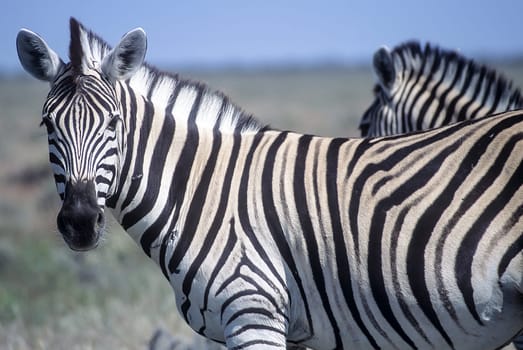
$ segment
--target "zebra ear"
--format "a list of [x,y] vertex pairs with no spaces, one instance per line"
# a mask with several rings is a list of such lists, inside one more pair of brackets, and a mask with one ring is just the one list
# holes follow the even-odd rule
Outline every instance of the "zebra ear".
[[64,66],[63,62],[59,57],[46,43],[38,34],[26,29],[21,29],[18,34],[16,40],[17,51],[19,59],[24,69],[34,77],[40,80],[51,82],[53,82],[56,77]]
[[396,74],[392,57],[391,53],[387,47],[382,47],[376,51],[373,57],[373,66],[375,74],[376,74],[380,84],[387,89],[391,89],[394,83]]
[[112,49],[106,57],[104,57],[101,68],[103,73],[107,75],[110,78],[117,80],[124,80],[131,77],[140,67],[143,63],[147,46],[147,41],[145,32],[142,28],[137,28],[124,35],[116,47]]

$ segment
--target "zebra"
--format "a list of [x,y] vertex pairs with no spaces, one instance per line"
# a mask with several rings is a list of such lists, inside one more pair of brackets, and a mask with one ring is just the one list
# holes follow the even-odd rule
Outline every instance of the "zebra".
[[510,341],[523,327],[523,110],[411,135],[371,139],[321,137],[275,129],[261,123],[232,102],[227,96],[206,86],[157,69],[145,63],[146,35],[141,27],[126,33],[114,48],[71,17],[70,62],[65,63],[37,33],[21,28],[16,40],[19,59],[25,70],[36,78],[50,83],[50,91],[43,105],[42,123],[47,129],[50,161],[62,205],[56,223],[65,242],[72,250],[85,251],[96,248],[104,231],[106,208],[158,266],[173,288],[178,313],[198,333],[231,349],[281,349],[295,345],[316,349],[495,349]]
[[473,119],[506,111],[523,108],[523,97],[517,87],[502,75],[493,69],[466,58],[456,52],[448,50],[426,43],[424,48],[415,40],[398,45],[391,51],[385,47],[378,49],[373,56],[373,69],[378,82],[374,88],[375,100],[364,114],[360,122],[361,136],[380,136],[397,134],[437,127],[464,120]]
[[[523,108],[523,98],[518,88],[494,69],[481,65],[453,51],[444,50],[426,43],[424,51],[418,42],[413,41],[399,45],[391,52],[384,46],[375,52],[373,60],[373,68],[378,81],[374,89],[376,98],[363,116],[360,125],[362,136],[382,136],[426,129],[450,124],[457,121],[477,118],[501,112]],[[523,350],[523,335],[515,340],[515,347]]]

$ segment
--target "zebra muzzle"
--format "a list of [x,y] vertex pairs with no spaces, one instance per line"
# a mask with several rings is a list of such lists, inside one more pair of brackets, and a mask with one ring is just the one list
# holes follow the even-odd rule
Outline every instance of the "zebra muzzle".
[[102,209],[98,206],[94,182],[90,181],[73,183],[69,182],[66,184],[65,195],[60,212],[57,217],[57,226],[65,241],[72,250],[81,251],[85,251],[95,248],[98,244],[101,235],[105,227],[105,218]]

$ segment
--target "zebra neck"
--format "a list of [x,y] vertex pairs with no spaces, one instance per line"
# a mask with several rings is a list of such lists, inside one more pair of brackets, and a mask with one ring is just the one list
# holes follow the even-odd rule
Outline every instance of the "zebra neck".
[[176,236],[176,232],[183,228],[189,207],[214,186],[218,186],[212,176],[217,170],[212,166],[216,164],[219,155],[223,157],[240,134],[254,134],[257,126],[252,119],[244,118],[242,112],[224,97],[205,88],[180,85],[179,89],[171,94],[170,102],[166,105],[160,104],[131,90],[121,91],[122,108],[126,110],[124,119],[126,127],[126,152],[119,171],[120,175],[116,192],[108,201],[115,217],[123,227],[143,249],[146,253],[159,263],[159,250],[168,245],[168,240]]

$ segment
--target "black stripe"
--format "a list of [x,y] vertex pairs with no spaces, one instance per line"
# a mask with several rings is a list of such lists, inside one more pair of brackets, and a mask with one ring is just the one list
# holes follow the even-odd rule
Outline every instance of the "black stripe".
[[470,114],[469,119],[474,119],[484,116],[482,115],[478,115],[479,111],[484,107],[484,103],[480,103],[481,98],[480,94],[482,90],[482,87],[486,78],[484,77],[487,73],[487,69],[483,66],[478,74],[478,78],[476,84],[476,89],[470,101],[471,104],[475,102],[478,104],[475,110],[471,111]]
[[[407,273],[413,293],[424,312],[446,340],[451,347],[452,342],[442,327],[432,306],[425,280],[425,264],[423,256],[434,226],[452,200],[456,190],[463,182],[466,177],[474,168],[470,165],[475,164],[495,135],[514,124],[521,118],[509,118],[498,123],[479,140],[461,163],[461,168],[453,177],[442,193],[421,216],[415,228],[408,248],[407,259]],[[481,325],[480,319],[475,312],[470,283],[470,275],[461,272],[469,262],[468,268],[470,273],[472,255],[468,262],[466,255],[473,254],[478,240],[484,230],[480,229],[484,223],[489,221],[478,220],[483,223],[474,226],[474,230],[470,229],[477,235],[469,244],[462,243],[459,251],[465,255],[465,260],[459,259],[460,263],[456,267],[456,276],[458,276],[458,284],[463,294],[468,307],[472,314]],[[420,178],[429,177],[435,173],[445,158],[459,146],[463,139],[458,139],[454,144],[449,146],[429,163],[425,168],[420,170],[427,173]],[[411,177],[409,183],[419,180],[418,173]],[[489,210],[487,215],[493,215]],[[391,194],[392,198],[396,194]]]
[[[260,257],[265,261],[273,276],[277,278],[279,284],[283,286],[287,285],[273,265],[270,263],[271,259],[267,254],[260,243],[253,230],[249,221],[249,202],[247,199],[249,180],[249,174],[252,165],[253,155],[257,149],[264,134],[261,132],[256,134],[250,149],[246,157],[246,161],[240,182],[238,205],[238,210],[240,222],[242,228],[253,245]],[[290,269],[300,293],[301,298],[304,304],[305,311],[309,328],[313,335],[312,320],[304,289],[293,258],[285,238],[280,236],[277,242],[276,242],[280,253]],[[265,212],[270,228],[279,225],[279,218],[269,218]],[[270,177],[265,181],[271,181],[272,170],[268,171],[265,166],[262,172],[266,173],[265,177]],[[282,133],[277,137],[280,139],[285,138],[287,133]],[[277,148],[282,141],[281,139],[275,146]],[[269,191],[272,196],[272,188],[264,193],[265,194]],[[270,200],[264,196],[265,201]],[[281,225],[279,234],[281,235]],[[274,237],[275,233],[271,231]]]
[[[457,283],[463,295],[466,304],[469,310],[479,324],[483,324],[476,310],[473,295],[473,289],[471,284],[472,272],[472,264],[475,252],[483,235],[491,222],[505,206],[508,201],[513,197],[522,186],[521,179],[523,172],[523,163],[520,163],[517,169],[515,169],[508,183],[503,187],[498,195],[485,209],[482,214],[474,223],[466,234],[458,250],[457,259],[458,262],[455,267],[455,271],[457,278]],[[515,118],[504,120],[512,122]],[[516,119],[521,121],[522,117]]]
[[[238,156],[241,143],[240,135],[234,135],[234,143],[224,179],[222,190],[217,210],[210,228],[207,233],[204,243],[197,259],[195,259],[201,262],[214,243],[216,236],[223,222],[225,212],[234,170]],[[204,187],[204,182],[201,182],[196,192],[200,191],[199,198],[203,207],[203,201],[204,191],[208,188],[213,169],[215,165],[221,143],[221,136],[217,130],[215,130],[213,143],[210,157],[205,169],[204,174],[206,184]],[[166,245],[162,243],[161,258],[162,256],[160,265],[167,276],[167,270],[164,266],[164,261]],[[193,265],[195,270],[199,264]],[[223,108],[220,112],[220,116],[223,112]],[[191,208],[188,213],[193,212]],[[192,201],[191,206],[196,202]],[[199,215],[198,210],[195,215]],[[173,265],[172,269],[177,269]]]
[[251,340],[253,341],[249,341],[237,346],[231,347],[230,350],[241,350],[256,345],[262,345],[265,347],[276,347],[281,348],[283,344],[277,343],[272,341],[264,340]]
[[[127,101],[126,103],[127,96],[126,92],[127,90],[121,87],[120,105],[122,106],[121,114],[122,112],[122,122],[125,123],[126,134],[121,135],[126,141],[126,152],[123,156],[124,158],[120,169],[119,180],[114,194],[107,199],[107,206],[114,209],[122,194],[123,185],[127,178],[130,168],[131,160],[133,155],[134,141],[134,137],[136,129],[137,110],[136,105],[136,98],[133,94],[129,96],[129,108],[127,111]],[[127,119],[123,119],[126,115]]]
[[[514,242],[506,251],[501,260],[498,266],[498,275],[500,279],[504,273],[512,259],[523,251],[523,235],[520,234],[518,238]],[[519,219],[523,214],[523,206],[519,206],[517,211],[517,215],[513,215]]]
[[[152,79],[149,79],[148,83],[147,100],[150,101],[153,93],[156,89],[156,86],[158,82],[160,75],[161,74],[150,74],[149,77],[152,75]],[[179,89],[179,85],[181,84],[176,84],[176,87],[174,87]]]
[[499,104],[501,98],[505,89],[504,90],[504,85],[499,82],[500,81],[495,81],[494,86],[495,91],[494,92],[494,101],[493,101],[490,109],[487,113],[487,115],[493,114],[496,111]]
[[[221,135],[216,133],[213,139],[212,148],[199,182],[192,197],[187,214],[187,218],[184,225],[183,234],[187,236],[186,243],[186,250],[182,251],[185,253],[192,242],[203,214],[203,208],[205,204],[211,181],[214,174],[215,168],[221,145]],[[201,265],[211,249],[217,237],[218,232],[224,220],[224,216],[232,178],[232,174],[228,173],[225,178],[217,210],[214,214],[213,222],[203,238],[203,244],[198,249],[198,254],[192,260],[186,272],[182,282],[182,293],[187,296],[190,294],[193,280]],[[180,311],[187,322],[187,313],[191,304],[189,296],[180,307]],[[211,211],[207,211],[203,220],[212,215],[212,208]],[[169,266],[175,269],[177,265]]]
[[[174,207],[174,212],[171,223],[171,227],[174,227],[179,218],[180,211],[186,195],[187,186],[198,148],[199,138],[199,134],[194,121],[200,107],[202,95],[202,91],[198,90],[192,106],[187,123],[187,136],[180,154],[170,186],[170,190],[166,206],[160,215],[168,217],[172,213]],[[169,262],[168,268],[171,273],[177,269],[178,265],[189,247],[192,237],[189,237],[185,229],[179,233],[179,239]]]
[[[96,110],[97,114],[103,117],[103,109],[111,113],[113,108],[109,98],[105,95],[100,94],[99,87],[97,84],[96,89],[91,89],[91,91],[87,90],[88,93],[81,94],[85,99],[87,106]],[[99,107],[100,104],[102,108]]]
[[[414,83],[412,83],[411,88],[408,93],[403,110],[405,114],[405,108],[407,100],[411,100],[408,109],[407,116],[413,116],[413,111],[418,101],[423,94],[424,91],[421,88],[416,94],[416,89],[419,85],[419,82],[425,74],[425,68],[427,64],[427,58],[423,56],[422,61],[417,73]],[[428,79],[426,79],[424,86],[428,83]],[[412,120],[412,124],[413,122],[420,123],[413,120]]]
[[[270,276],[266,274],[244,254],[243,254],[233,273],[225,280],[222,283],[215,293],[216,296],[223,292],[226,288],[237,280],[241,280],[252,285],[253,289],[243,290],[228,298],[221,306],[221,316],[222,318],[228,306],[241,296],[252,295],[261,295],[267,300],[281,317],[284,318],[287,323],[289,322],[289,318],[284,309],[281,308],[278,300],[284,300],[284,296],[279,293],[280,287],[276,286],[271,280]],[[253,273],[257,275],[260,280],[269,285],[269,293],[253,278],[241,272],[242,267],[246,267]],[[278,294],[280,295],[274,295],[274,293]]]
[[[359,234],[358,221],[362,193],[366,191],[365,186],[367,179],[379,171],[388,171],[401,160],[406,158],[414,151],[446,138],[455,133],[461,131],[461,126],[455,126],[430,134],[425,138],[406,147],[401,147],[380,163],[372,163],[367,165],[355,180],[349,205],[349,221],[354,243],[356,257],[359,258],[358,238]],[[376,220],[385,220],[378,214],[386,212],[390,206],[400,204],[413,192],[423,186],[433,173],[426,167],[424,177],[416,176],[412,177],[409,182],[398,189],[387,199],[379,203],[374,212],[378,218],[371,220],[371,229],[369,241],[369,249],[380,252],[375,246],[381,247],[381,235],[383,227],[378,225]],[[412,346],[412,342],[403,331],[393,314],[388,303],[377,303],[387,320],[404,340]],[[349,176],[360,159],[364,157],[366,149],[369,147],[368,140],[363,140],[358,147],[348,168]],[[384,294],[383,278],[372,278],[371,282],[372,292],[375,299],[380,301]],[[369,251],[369,268],[370,274],[375,273],[382,277],[381,264],[381,253],[377,255],[379,259],[372,259]],[[385,139],[381,141],[386,145],[390,145],[386,140],[404,139],[398,136]],[[430,307],[426,312],[431,315]],[[438,325],[437,317],[433,322]],[[326,174],[333,173],[329,169]],[[381,331],[383,337],[388,337]]]
[[[457,66],[452,80],[447,90],[442,94],[441,101],[447,101],[447,96],[450,92],[454,91],[456,83],[460,80],[464,66],[464,62],[461,60],[457,62]],[[454,113],[455,104],[451,104],[446,106],[445,113],[445,117],[441,125],[449,125],[452,121],[452,117]],[[451,63],[446,63],[449,64]]]
[[[429,91],[429,95],[427,99],[422,106],[419,112],[420,116],[418,120],[417,127],[418,130],[423,128],[423,124],[433,124],[438,114],[434,114],[430,121],[428,115],[426,115],[428,108],[434,103],[440,103],[436,98],[436,94],[439,88],[443,82],[445,77],[445,73],[447,66],[443,64],[443,71],[439,79],[436,83],[433,82],[434,76],[441,68],[441,60],[439,56],[439,51],[436,51],[433,64],[430,73],[429,77],[427,77],[425,82],[421,90],[426,92]],[[429,83],[432,84],[431,89],[429,89]]]
[[[456,109],[457,104],[465,93],[468,88],[470,84],[470,74],[468,77],[465,71],[465,61],[460,60],[458,64],[457,71],[455,72],[455,76],[454,80],[452,84],[453,90],[455,93],[457,90],[457,94],[450,102],[446,107],[446,117],[444,120],[443,125],[447,125],[451,123],[456,121],[458,111]],[[461,88],[455,85],[464,78],[465,76],[465,81]]]
[[[485,80],[486,80],[486,88],[485,86],[483,97],[480,104],[483,106],[487,105],[487,102],[490,97],[492,93],[491,91],[493,83],[493,80],[489,78],[491,77],[488,74]],[[487,115],[489,114],[484,114]]]
[[[144,106],[144,111],[142,117],[142,123],[138,134],[137,147],[136,153],[134,154],[133,150],[128,148],[128,153],[135,157],[135,162],[131,179],[138,179],[140,180],[132,181],[128,190],[125,194],[125,199],[121,206],[121,210],[125,209],[132,201],[135,198],[141,182],[146,179],[142,179],[144,166],[143,161],[143,156],[146,150],[151,130],[154,111],[152,104],[142,99]],[[127,219],[125,214],[121,221],[121,225],[126,229],[134,224],[137,220],[131,216]],[[126,162],[130,162],[132,157],[126,157]]]
[[[222,282],[216,290],[214,294],[216,296],[220,294],[228,287],[233,283],[238,280],[241,279],[241,275],[240,270],[242,266],[239,262],[235,264],[236,268],[231,272],[229,272],[229,277],[223,280]],[[220,317],[223,318],[223,313],[225,312],[225,308],[221,304],[221,310]],[[243,244],[240,240],[240,248],[242,251],[242,253],[244,253],[244,249]],[[225,302],[226,303],[230,303],[231,301],[230,300]]]
[[[260,321],[260,318],[266,318],[268,322],[268,320],[274,320],[274,316],[272,312],[266,308],[258,307],[245,307],[235,312],[223,323],[225,328],[237,319],[246,315],[253,314],[257,316],[252,316],[249,318],[258,322]],[[257,293],[254,291],[250,293],[254,295]],[[235,295],[232,295],[231,298],[235,298]],[[223,315],[223,310],[222,311],[222,317]]]
[[[453,319],[458,323],[458,318],[450,300],[447,291],[444,287],[444,283],[442,274],[443,252],[445,241],[457,223],[473,205],[488,188],[490,186],[512,152],[516,143],[522,137],[518,137],[505,144],[503,148],[497,155],[495,161],[478,183],[469,192],[461,201],[460,207],[456,210],[443,229],[442,234],[436,247],[435,256],[435,264],[436,280],[438,287],[438,292],[443,304]],[[489,130],[470,150],[462,162],[462,166],[458,169],[457,174],[462,174],[470,172],[473,170],[470,164],[474,164],[485,151],[486,143],[492,130]],[[453,189],[446,189],[452,193],[456,192],[456,187]],[[465,176],[461,175],[457,177],[465,181]]]
[[[56,121],[56,130],[60,131],[60,133],[63,137],[63,139],[69,147],[65,147],[63,148],[68,157],[64,158],[69,162],[69,171],[73,170],[72,169],[71,163],[76,157],[74,156],[79,154],[74,136],[75,136],[76,131],[72,125],[71,120],[73,115],[77,113],[78,105],[74,104],[70,106],[70,113],[57,114]],[[62,122],[65,128],[60,127],[59,122],[58,116],[62,116]],[[64,111],[67,106],[63,106]]]
[[[341,223],[339,207],[339,201],[337,184],[338,178],[338,165],[339,149],[346,140],[340,138],[331,140],[328,148],[326,158],[327,163],[326,170],[327,203],[329,211],[335,250],[338,277],[345,301],[347,304],[354,320],[369,342],[374,349],[380,348],[373,337],[368,330],[362,319],[355,300],[353,290],[350,270],[350,266],[346,252],[347,243],[345,241],[344,231]],[[351,233],[356,234],[353,238],[354,246],[357,247],[357,236],[357,232],[351,231]],[[367,144],[367,141],[363,141],[362,144]],[[359,260],[358,254],[357,259]]]
[[[445,103],[447,99],[447,95],[452,91],[452,86],[448,86],[439,96],[435,96],[435,103],[437,103],[436,111],[434,111],[430,125],[431,128],[437,126],[442,125],[442,121],[438,121],[441,113],[446,113],[446,107]],[[442,76],[441,85],[447,84],[447,71],[449,67],[449,63],[444,61]]]
[[[221,255],[218,259],[216,263],[217,268],[213,269],[208,279],[204,294],[203,303],[200,312],[203,320],[205,321],[204,312],[208,311],[208,303],[211,286],[213,285],[219,272],[221,267],[225,266],[226,261],[230,257],[233,250],[238,240],[234,227],[235,224],[234,219],[231,219],[229,225],[230,223],[230,228],[227,241]],[[206,325],[204,324],[197,332],[202,335],[205,335]],[[217,295],[218,293],[214,294]]]
[[409,322],[418,333],[428,344],[432,344],[428,337],[421,327],[409,308],[408,304],[404,297],[400,283],[401,278],[398,272],[397,254],[399,242],[399,236],[406,216],[412,208],[418,205],[422,198],[418,198],[411,203],[411,205],[403,205],[403,208],[398,215],[395,221],[393,229],[391,233],[390,245],[390,263],[392,274],[392,280],[396,299],[402,311]]
[[[403,104],[399,103],[396,107],[397,108],[396,112],[403,116],[403,130],[410,131],[414,130],[413,120],[410,116],[406,111],[407,106],[407,102],[413,89],[416,84],[412,84],[410,90],[408,90],[406,85],[403,86],[399,101],[404,103]],[[411,81],[415,75],[415,73],[413,70],[409,70],[409,75],[406,81]],[[418,74],[415,79],[416,83],[420,79]],[[401,109],[401,113],[399,113],[399,109]]]
[[[446,95],[451,91],[447,88],[442,95],[436,95],[439,91],[440,86],[444,85],[447,81],[447,71],[450,65],[446,62],[443,62],[442,67],[443,65],[440,81],[432,88],[431,95],[431,103],[436,103],[437,105],[435,112],[432,115],[431,120],[429,124],[429,128],[433,128],[441,125],[441,121],[438,121],[441,113],[445,110]],[[426,112],[424,110],[424,115]]]
[[[266,298],[276,310],[276,312],[284,318],[288,323],[289,317],[283,309],[281,308],[277,299],[279,296],[279,300],[283,300],[284,296],[279,293],[280,288],[279,288],[273,283],[268,275],[260,268],[250,260],[247,257],[243,256],[241,260],[240,265],[238,270],[243,280],[251,284],[256,287],[258,293]],[[270,286],[269,292],[266,291],[251,277],[241,273],[241,269],[242,265],[246,267],[259,277],[259,279],[263,281]],[[279,294],[278,296],[275,296],[274,293]]]
[[[306,300],[306,296],[302,282],[296,264],[292,255],[292,251],[286,238],[278,215],[273,196],[273,185],[274,181],[283,181],[283,179],[275,179],[274,168],[276,155],[287,137],[287,132],[281,132],[276,138],[267,150],[262,172],[261,186],[262,200],[264,213],[267,225],[282,257],[289,267],[299,289],[304,303],[309,321],[310,321],[310,316]],[[311,328],[311,333],[313,334],[311,321],[309,324]]]
[[235,331],[229,335],[228,334],[227,339],[234,337],[242,333],[252,330],[266,330],[270,331],[286,336],[285,332],[279,329],[272,327],[268,325],[260,324],[255,324],[253,325],[249,324],[244,326],[240,327]]
[[[462,105],[460,109],[456,111],[456,121],[461,121],[469,119],[473,119],[469,115],[468,110],[475,100],[478,92],[478,87],[476,83],[475,86],[470,87],[472,78],[476,76],[473,65],[469,64],[467,67],[467,71],[465,75],[466,77],[466,81],[459,95],[459,99],[462,102],[467,102]],[[472,89],[473,91],[472,95],[469,94],[469,89]]]
[[[174,233],[175,228],[177,220],[179,214],[174,212],[175,221],[174,217],[170,224],[167,232],[171,232],[171,234],[165,235],[162,242],[160,249],[160,258],[161,256],[160,266],[164,275],[168,277],[168,267],[166,261],[167,255],[166,257],[167,245],[168,247],[167,241],[171,238]],[[178,96],[178,94],[181,89],[185,85],[179,82],[178,83],[174,91],[169,98],[169,102],[167,107],[169,111],[171,111]],[[222,102],[219,113],[219,117],[223,114],[226,107],[225,103]],[[218,132],[218,127],[219,126],[215,125],[215,129],[213,130],[215,134]],[[188,122],[194,126],[193,120]],[[202,89],[199,91],[203,93]],[[189,128],[186,130],[190,130]]]
[[[278,303],[272,294],[266,291],[257,283],[251,278],[246,278],[246,276],[240,272],[242,265],[239,264],[233,275],[229,279],[224,282],[223,288],[232,283],[238,280],[244,280],[252,285],[254,288],[241,290],[228,296],[227,300],[221,305],[221,310],[220,314],[222,319],[228,307],[235,302],[235,310],[238,306],[242,302],[238,300],[245,297],[253,297],[246,299],[250,300],[244,302],[245,305],[249,305],[249,301],[254,300],[258,303],[262,304],[268,315],[277,322],[276,314],[282,316],[288,323],[288,318],[278,305]],[[277,311],[274,313],[267,307],[267,303]],[[247,308],[242,308],[237,312],[240,313]],[[254,323],[257,321],[251,321]],[[264,299],[262,303],[262,298]]]
[[318,245],[311,220],[309,211],[307,207],[307,201],[305,181],[305,168],[308,151],[312,137],[308,135],[300,136],[298,144],[297,153],[294,169],[294,179],[293,183],[294,201],[296,205],[297,212],[305,242],[307,247],[307,253],[316,288],[321,298],[323,306],[333,330],[335,340],[336,348],[342,347],[342,342],[340,334],[340,330],[330,306],[329,300],[326,289],[325,280],[323,274],[323,268],[320,259]]
[[[148,178],[136,181],[136,191],[138,188],[138,184],[142,181],[147,181],[147,189],[141,199],[139,204],[133,209],[124,215],[122,219],[122,226],[126,229],[134,225],[150,212],[154,206],[160,190],[160,186],[164,163],[171,145],[174,134],[175,127],[173,118],[165,117],[160,132],[155,140],[149,138],[143,143],[152,143],[154,147],[151,158]],[[157,234],[156,229],[161,229],[156,221],[154,225],[149,226],[142,236],[141,241],[144,248],[143,242],[149,240],[151,235]],[[143,162],[143,152],[137,151],[135,170],[138,164]],[[139,147],[143,145],[143,151],[146,147],[140,140]],[[132,182],[128,193],[131,193],[131,189],[135,182]],[[152,226],[156,225],[155,230],[151,233]],[[126,201],[131,200],[127,196]],[[149,135],[150,130],[146,131]],[[154,114],[153,110],[150,114]]]
[[[441,324],[431,303],[430,294],[425,281],[425,264],[424,253],[429,240],[432,235],[433,229],[443,213],[448,207],[454,193],[455,192],[443,190],[442,193],[420,217],[412,233],[408,247],[407,254],[407,274],[412,292],[424,313],[440,333],[451,348],[454,348],[453,343]],[[388,207],[401,204],[404,201],[413,193],[426,185],[431,178],[438,172],[446,158],[451,154],[458,150],[463,139],[458,139],[453,143],[444,148],[429,162],[415,174],[411,177],[407,183],[389,196],[396,197],[399,202],[391,201]],[[461,185],[462,181],[461,176],[454,176],[448,186],[450,188]],[[376,211],[383,210],[383,208],[377,208]],[[377,218],[373,218],[373,224]]]
[[[394,314],[390,305],[384,282],[382,263],[382,239],[383,229],[387,213],[391,208],[401,205],[407,198],[425,185],[441,165],[441,163],[449,153],[457,146],[453,145],[438,157],[411,177],[407,183],[401,186],[386,198],[377,203],[373,210],[369,234],[368,263],[371,290],[375,301],[386,320],[408,345],[415,349],[414,344],[401,327]],[[430,298],[425,298],[428,294],[424,281],[423,245],[417,241],[421,238],[417,236],[417,230],[412,234],[407,257],[407,267],[409,280],[413,293],[424,312],[439,331],[446,336],[436,316],[430,303]],[[372,174],[363,172],[365,178]],[[419,265],[413,267],[413,263]]]
[[[521,176],[523,169],[523,163],[518,168],[516,174],[493,202],[489,204],[481,216],[470,229],[466,234],[459,248],[457,258],[458,262],[455,267],[455,271],[457,278],[457,282],[468,309],[479,324],[484,325],[478,314],[475,306],[471,281],[472,277],[472,262],[474,258],[474,254],[479,244],[481,238],[488,226],[488,225],[505,205],[507,200],[506,198],[510,198],[521,186]],[[467,266],[464,264],[471,264]]]
[[[53,164],[57,165],[61,168],[64,169],[64,165],[65,166],[62,162],[64,155],[60,153],[60,155],[59,156],[54,153],[55,152],[50,152],[49,155],[49,159],[51,164]],[[57,148],[59,150],[60,152],[60,148]],[[56,143],[55,146],[56,147]]]

